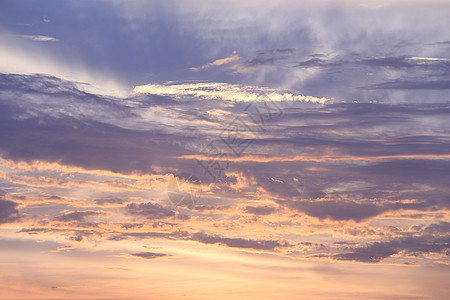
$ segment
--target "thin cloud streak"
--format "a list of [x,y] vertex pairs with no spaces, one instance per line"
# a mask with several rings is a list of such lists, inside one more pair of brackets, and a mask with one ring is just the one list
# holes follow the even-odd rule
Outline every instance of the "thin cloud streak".
[[59,42],[59,39],[52,37],[40,35],[20,35],[18,36],[25,39],[29,39],[34,41],[43,42]]
[[218,59],[212,62],[199,67],[191,67],[190,69],[194,71],[197,71],[212,67],[219,66],[230,63],[234,61],[236,61],[240,59],[239,55],[235,54],[235,55],[225,58]]

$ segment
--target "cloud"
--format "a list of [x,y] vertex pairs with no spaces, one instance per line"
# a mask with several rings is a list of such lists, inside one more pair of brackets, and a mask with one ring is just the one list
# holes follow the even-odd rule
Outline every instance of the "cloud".
[[425,80],[409,81],[403,80],[395,80],[397,81],[386,82],[373,85],[368,87],[372,89],[401,90],[445,90],[450,89],[450,80],[435,80],[433,81]]
[[240,102],[247,102],[267,100],[270,101],[294,101],[320,103],[323,104],[329,101],[329,99],[310,96],[298,95],[287,92],[281,93],[273,89],[255,86],[248,86],[236,84],[218,83],[187,83],[185,84],[166,84],[164,85],[152,84],[137,86],[133,89],[137,93],[143,93],[164,95],[178,98],[191,97],[197,97],[202,99],[213,100],[219,99]]
[[[412,159],[410,160],[429,159],[445,159],[450,158],[450,154],[412,154],[408,155],[364,156],[360,156],[362,157],[347,155],[349,156],[314,156],[310,155],[288,156],[276,157],[272,156],[252,155],[247,155],[236,158],[229,158],[225,157],[216,159],[219,161],[240,162],[284,162],[307,161],[319,162],[330,161],[381,161],[381,162],[394,159],[405,160]],[[190,155],[179,157],[182,159],[186,159],[209,160],[210,158],[206,155]]]
[[78,236],[73,236],[69,238],[69,239],[73,241],[80,242],[83,240],[83,236],[81,235],[76,235]]
[[110,204],[115,204],[119,205],[124,203],[125,201],[125,200],[118,198],[103,198],[101,199],[95,199],[94,202],[99,205],[104,205],[106,206]]
[[285,48],[281,49],[263,50],[257,51],[255,57],[248,60],[242,63],[232,66],[232,68],[237,72],[243,72],[248,71],[256,67],[260,66],[280,64],[280,61],[284,60],[292,55],[296,50],[292,48]]
[[120,241],[120,240],[127,239],[130,237],[141,239],[150,239],[154,238],[173,239],[187,240],[190,236],[189,232],[185,231],[183,231],[177,230],[179,231],[167,232],[149,231],[141,232],[137,232],[129,231],[112,236],[107,239],[111,240]]
[[359,203],[344,201],[313,201],[309,202],[301,201],[294,201],[287,204],[291,207],[304,212],[309,215],[321,219],[330,218],[334,220],[350,220],[361,221],[368,218],[373,217],[379,214],[383,211],[379,206],[371,203]]
[[133,253],[130,255],[137,257],[145,259],[155,259],[165,257],[170,255],[161,253],[147,252],[140,252],[138,253]]
[[323,67],[332,65],[332,64],[327,62],[327,60],[318,58],[313,58],[308,60],[300,62],[295,66],[297,67],[304,68],[319,67]]
[[[303,224],[298,234],[325,233],[344,234],[354,240],[366,234],[380,238],[383,230],[375,227],[353,231],[336,229],[333,224],[353,224],[363,227],[369,219],[390,215],[400,219],[419,213],[414,222],[445,216],[449,158],[446,126],[450,110],[447,104],[431,103],[427,104],[329,103],[322,105],[297,101],[278,101],[281,115],[265,122],[265,132],[258,132],[252,145],[239,157],[234,157],[228,148],[230,166],[223,179],[208,186],[195,162],[208,141],[220,142],[219,135],[236,116],[245,117],[244,109],[249,103],[211,98],[209,102],[194,95],[185,102],[176,97],[179,84],[168,84],[160,86],[177,86],[171,96],[165,95],[137,94],[127,97],[112,97],[81,91],[77,83],[41,75],[32,76],[4,74],[0,102],[0,146],[3,158],[0,176],[20,191],[23,185],[33,186],[33,190],[45,190],[44,196],[27,192],[19,204],[26,203],[26,212],[37,216],[35,205],[46,205],[58,212],[70,205],[81,207],[89,212],[97,211],[101,205],[116,217],[99,224],[83,223],[90,215],[82,215],[83,211],[67,212],[55,218],[69,224],[52,223],[47,218],[21,231],[33,234],[65,235],[75,243],[82,235],[105,240],[148,239],[189,240],[235,248],[286,252],[289,245],[298,240],[297,235],[284,242],[264,236],[248,238],[244,234],[249,226],[267,226],[277,234],[278,223],[289,228]],[[179,214],[168,207],[142,199],[159,199],[171,175],[181,172],[196,174],[208,191],[191,211],[181,210]],[[82,202],[71,200],[71,195],[92,190],[92,196]],[[195,90],[217,90],[218,83],[208,86],[186,85]],[[58,187],[58,194],[64,201],[47,201],[54,187]],[[191,233],[188,224],[193,224],[210,233]],[[232,238],[222,236],[230,229],[238,233]],[[246,90],[255,94],[264,88],[254,87]],[[246,91],[245,85],[238,85],[240,91]],[[142,218],[139,224],[133,223],[135,218]],[[233,85],[223,84],[223,91]],[[120,187],[120,192],[114,195],[115,187]],[[123,206],[123,210],[117,210],[114,206]],[[334,249],[342,254],[344,248]],[[181,215],[190,215],[183,221]]]
[[[340,260],[347,260],[374,263],[379,262],[386,258],[403,251],[408,255],[418,256],[422,254],[435,253],[440,253],[444,256],[448,257],[450,254],[450,236],[448,235],[448,231],[450,223],[442,222],[439,224],[434,224],[426,228],[421,235],[412,237],[395,239],[390,241],[382,242],[375,242],[363,247],[358,247],[351,252],[334,255],[333,258]],[[445,229],[442,231],[438,231],[439,235],[431,235],[430,232],[433,232],[437,228]]]
[[150,220],[159,219],[163,219],[175,216],[175,212],[160,205],[160,204],[148,202],[149,203],[131,203],[126,206],[126,212],[130,215],[144,217]]
[[18,203],[12,201],[6,200],[1,199],[3,197],[0,197],[0,220],[0,224],[10,223],[15,221],[19,219],[20,217],[19,212],[17,209]]
[[[298,68],[315,74],[315,78],[305,82],[304,88],[309,93],[318,93],[320,90],[322,95],[333,94],[336,99],[341,95],[349,100],[348,96],[352,95],[355,100],[364,102],[377,101],[385,103],[389,101],[394,102],[406,101],[422,103],[424,98],[431,102],[444,102],[445,92],[449,87],[450,61],[444,54],[440,57],[435,57],[404,55],[393,56],[385,55],[370,56],[365,53],[346,53],[332,57],[326,56],[313,56],[296,63],[294,68]],[[399,90],[411,92],[400,98]]]
[[269,206],[260,206],[256,207],[252,206],[246,206],[245,208],[245,212],[252,214],[259,215],[268,215],[273,213],[277,210],[273,207]]
[[240,59],[239,55],[236,54],[232,56],[226,58],[218,59],[212,62],[202,66],[198,67],[194,67],[190,68],[191,70],[196,71],[197,71],[212,67],[219,66],[230,63],[234,61],[236,61]]
[[[11,262],[9,275],[26,274],[25,288],[19,289],[13,278],[4,284],[9,298],[27,298],[26,292],[45,297],[50,293],[66,293],[50,288],[74,283],[87,282],[88,286],[73,289],[71,297],[80,298],[106,280],[113,280],[111,297],[125,296],[129,276],[160,284],[135,284],[134,294],[168,298],[178,293],[169,286],[193,287],[192,297],[208,296],[211,291],[229,298],[260,283],[269,282],[258,293],[266,297],[294,298],[304,292],[304,298],[324,297],[349,298],[349,285],[359,286],[358,298],[445,298],[445,266],[435,266],[437,260],[448,262],[449,223],[439,222],[449,218],[450,149],[448,88],[448,43],[430,45],[448,37],[448,4],[394,1],[382,3],[276,1],[224,1],[204,2],[187,0],[156,3],[133,1],[98,1],[73,4],[61,1],[31,4],[25,9],[14,1],[2,2],[0,35],[8,37],[0,44],[1,66],[20,69],[24,73],[40,71],[56,75],[60,67],[77,74],[85,67],[98,72],[98,82],[115,78],[135,93],[109,97],[81,83],[44,75],[0,74],[0,182],[10,194],[0,200],[0,223],[13,222],[20,214],[28,215],[18,233],[14,224],[0,235],[0,248],[8,254],[16,251],[18,263]],[[203,193],[194,207],[171,207],[167,192],[170,177],[184,172],[198,176]],[[252,144],[238,157],[223,141],[224,133],[239,144],[256,127],[244,109],[274,99],[279,109],[276,119],[261,113],[265,127],[254,131]],[[205,148],[211,141],[219,145],[229,165],[219,180],[211,183],[195,159],[208,164],[217,157],[205,155]],[[113,274],[103,266],[116,264],[113,253],[155,262],[151,270],[139,267],[139,259],[120,260],[131,274]],[[26,240],[59,240],[74,245],[52,249],[71,250],[60,256]],[[422,263],[418,268],[374,267],[357,264],[349,267],[335,260],[375,263]],[[33,265],[21,262],[20,248],[27,252],[27,261],[38,261],[36,272],[45,275],[40,266],[59,257],[61,263],[47,263],[49,278],[30,274]],[[246,120],[250,130],[234,139],[231,122],[238,117]],[[67,257],[88,258],[86,265],[74,265],[80,272],[67,267]],[[152,250],[159,246],[173,250],[178,260],[157,263],[171,255]],[[318,278],[342,291],[319,291]],[[260,274],[248,282],[235,280],[238,275]],[[196,280],[210,278],[211,288],[206,290]],[[403,275],[420,284],[412,292]],[[17,27],[17,22],[34,22],[33,27]],[[54,276],[60,267],[71,276]],[[41,32],[47,37],[15,35]],[[51,23],[41,22],[44,14],[51,17]],[[230,281],[234,289],[219,290]],[[322,255],[323,261],[307,261]],[[368,281],[378,288],[364,287]],[[11,242],[16,237],[24,246]],[[293,289],[300,280],[306,284]],[[389,269],[387,277],[378,275]],[[57,37],[60,42],[45,38]]]
[[52,37],[40,35],[20,35],[18,36],[25,39],[29,39],[34,41],[45,42],[58,42],[59,40],[59,39]]
[[6,191],[0,190],[0,224],[8,223],[13,222],[19,219],[20,217],[19,212],[17,209],[18,203],[8,200],[4,200],[4,196],[8,193],[4,192]]
[[[44,75],[23,75],[1,74],[0,111],[1,118],[0,134],[2,138],[0,142],[3,157],[17,160],[34,161],[61,162],[62,164],[79,166],[89,169],[99,169],[130,173],[138,169],[142,172],[149,172],[153,161],[167,161],[170,165],[170,158],[175,152],[184,153],[182,147],[172,144],[171,139],[176,135],[170,135],[167,131],[168,126],[152,119],[154,125],[150,126],[145,116],[138,115],[139,112],[170,104],[170,99],[158,96],[142,95],[132,99],[113,98],[81,91],[75,83]],[[29,143],[34,143],[34,147],[26,147]],[[186,111],[185,116],[190,117],[190,113]],[[122,140],[129,140],[125,145]],[[15,101],[19,97],[21,102]],[[186,139],[180,136],[179,140]],[[35,143],[39,138],[41,142]],[[138,107],[148,108],[143,110]],[[161,138],[166,141],[161,143]]]
[[402,70],[415,68],[418,69],[437,72],[435,75],[442,75],[447,74],[450,70],[450,59],[444,58],[422,57],[400,56],[390,56],[368,57],[361,57],[361,55],[352,54],[346,57],[337,57],[328,59],[315,57],[298,63],[294,67],[307,68],[342,68],[348,66],[367,66],[375,68],[385,68]]
[[290,245],[286,243],[280,243],[279,241],[271,240],[254,240],[238,238],[227,238],[216,235],[211,235],[204,233],[194,233],[191,238],[192,240],[200,242],[206,244],[222,244],[228,247],[249,249],[262,250],[273,250],[280,247],[287,247]]
[[438,42],[434,44],[443,45],[450,45],[450,41],[441,41],[443,42]]
[[64,290],[71,290],[75,287],[71,286],[53,286],[50,288],[57,290],[59,289]]
[[[240,82],[250,85],[258,84],[273,87],[283,87],[309,95],[352,101],[356,98],[371,98],[386,99],[383,91],[369,92],[359,89],[361,83],[373,84],[365,68],[338,66],[331,73],[327,70],[307,71],[293,67],[296,62],[306,61],[317,54],[347,58],[356,52],[362,57],[377,58],[394,56],[403,57],[436,57],[448,58],[444,47],[429,46],[436,43],[446,43],[446,27],[430,23],[429,19],[439,19],[441,24],[447,24],[445,12],[448,4],[439,3],[440,11],[417,1],[406,9],[398,2],[372,9],[349,2],[341,5],[327,1],[327,5],[312,3],[294,3],[286,1],[283,5],[273,3],[262,6],[255,3],[217,3],[213,5],[204,5],[199,13],[196,1],[183,3],[166,3],[155,7],[148,3],[126,4],[121,2],[92,4],[75,7],[62,3],[50,7],[43,5],[43,10],[54,9],[65,13],[65,19],[51,15],[52,23],[36,25],[49,36],[56,36],[65,42],[69,51],[56,47],[46,50],[44,56],[50,59],[42,65],[47,65],[57,56],[70,72],[74,65],[88,67],[101,73],[121,77],[122,81],[135,85],[150,77],[152,81],[160,83],[170,80],[191,80],[193,74],[187,70],[192,66],[200,66],[211,57],[223,57],[227,60],[234,49],[249,66],[261,66],[262,68],[235,78],[226,72],[207,74],[208,79],[218,82]],[[29,69],[34,57],[44,51],[38,46],[32,45],[36,51],[29,51],[19,59],[14,59],[13,65],[23,64]],[[17,4],[8,4],[9,8],[17,12],[17,18],[23,20],[27,19],[27,11],[19,11]],[[13,58],[21,45],[10,47],[5,64]],[[16,21],[3,24],[4,29],[14,33]],[[100,12],[108,12],[108,17],[99,22],[95,17]],[[380,82],[387,81],[386,74],[376,74]],[[82,30],[84,24],[97,29],[87,32]],[[97,40],[95,52],[87,41]],[[73,50],[77,53],[78,60],[74,61]],[[59,27],[48,26],[57,22]],[[147,28],[156,28],[149,32]]]
[[[262,134],[258,133],[251,147],[239,157],[229,155],[230,167],[227,177],[215,185],[235,194],[236,179],[233,174],[242,173],[245,178],[254,178],[245,186],[247,193],[261,190],[277,197],[276,202],[285,207],[324,220],[353,220],[361,222],[386,212],[403,209],[422,210],[445,207],[444,190],[448,177],[446,170],[449,158],[446,125],[450,111],[447,105],[438,103],[407,105],[329,103],[325,105],[316,105],[294,101],[282,101],[277,104],[283,112],[278,118],[265,123],[268,129]],[[43,188],[47,186],[74,187],[118,188],[135,193],[151,188],[165,189],[168,174],[180,170],[201,176],[203,171],[196,167],[195,159],[209,160],[210,157],[200,155],[206,140],[217,140],[227,121],[242,113],[247,103],[233,102],[223,105],[223,101],[203,101],[195,98],[191,101],[179,101],[174,98],[144,94],[126,98],[107,97],[79,90],[76,83],[64,81],[54,77],[39,75],[32,76],[3,74],[0,102],[1,109],[0,146],[6,167],[0,175],[12,182]],[[132,215],[158,219],[174,216],[170,209],[135,203],[124,209]],[[97,205],[126,204],[127,194],[92,200]],[[153,118],[143,118],[142,112],[156,108],[165,108],[152,115],[157,118],[167,114],[167,119],[155,122]],[[264,215],[270,211],[257,206],[245,205],[247,213]],[[85,174],[89,180],[55,176],[54,172]],[[411,191],[411,184],[429,185],[434,191]],[[352,183],[363,177],[369,185],[351,191]],[[224,112],[219,115],[208,115],[202,112],[218,108]],[[208,121],[207,125],[192,125],[192,119]],[[415,200],[414,202],[389,204],[386,199],[393,201]],[[181,116],[176,123],[164,123],[175,116]],[[186,131],[186,124],[190,124],[192,131]],[[213,91],[218,84],[210,83]],[[230,85],[222,84],[225,91]]]
[[68,222],[75,221],[80,222],[85,220],[86,218],[91,217],[102,215],[102,213],[94,211],[76,211],[78,212],[73,212],[64,214],[56,217],[54,217],[54,220],[62,222]]

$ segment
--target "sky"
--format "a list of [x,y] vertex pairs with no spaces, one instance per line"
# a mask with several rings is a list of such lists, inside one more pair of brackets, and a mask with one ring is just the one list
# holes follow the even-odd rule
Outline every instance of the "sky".
[[450,250],[450,1],[383,1],[252,1],[171,1],[16,1],[0,0],[0,299],[450,299]]

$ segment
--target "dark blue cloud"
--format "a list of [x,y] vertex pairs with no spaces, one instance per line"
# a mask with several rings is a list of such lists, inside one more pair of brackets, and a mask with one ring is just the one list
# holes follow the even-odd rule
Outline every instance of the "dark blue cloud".
[[19,219],[20,217],[19,212],[17,209],[18,203],[12,201],[0,199],[0,224],[8,223],[13,222]]

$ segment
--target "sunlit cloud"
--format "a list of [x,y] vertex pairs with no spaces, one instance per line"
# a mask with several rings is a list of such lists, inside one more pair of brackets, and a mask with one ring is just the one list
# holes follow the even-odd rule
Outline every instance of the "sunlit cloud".
[[310,102],[323,104],[330,101],[329,99],[310,96],[298,95],[287,92],[285,93],[280,93],[273,89],[254,86],[244,86],[235,84],[219,83],[206,83],[176,84],[166,84],[164,85],[152,84],[137,86],[133,89],[137,93],[143,93],[164,95],[179,98],[197,97],[202,99],[211,100],[219,99],[240,102],[267,101],[291,101]]
[[240,59],[239,55],[235,54],[235,55],[225,58],[218,59],[212,62],[199,67],[191,67],[190,69],[194,71],[197,71],[205,69],[212,67],[219,66],[230,63],[234,61],[236,61]]

